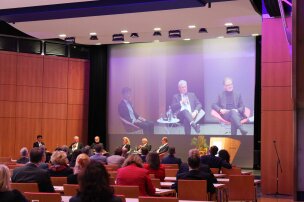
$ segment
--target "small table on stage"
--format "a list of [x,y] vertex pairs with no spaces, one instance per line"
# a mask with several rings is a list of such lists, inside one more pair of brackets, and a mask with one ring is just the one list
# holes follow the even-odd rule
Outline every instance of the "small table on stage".
[[176,124],[179,123],[180,120],[177,118],[173,118],[170,120],[168,120],[161,118],[156,121],[161,124],[165,124],[165,129],[167,133],[167,134],[171,134],[170,133],[169,129],[173,127],[175,123]]

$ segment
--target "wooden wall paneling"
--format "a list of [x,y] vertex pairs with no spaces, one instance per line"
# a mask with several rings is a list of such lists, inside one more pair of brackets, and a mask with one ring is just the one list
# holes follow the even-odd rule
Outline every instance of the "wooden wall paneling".
[[68,119],[88,119],[88,105],[70,105],[72,104],[68,105]]
[[29,118],[16,118],[16,131],[15,150],[15,156],[19,156],[19,152],[22,147],[26,147],[30,150],[32,148],[33,144],[36,140],[36,136],[39,134],[42,134],[42,122],[40,118],[33,118],[35,119]]
[[262,49],[262,62],[280,62],[285,61],[283,62],[291,61],[291,57],[289,53],[288,45],[287,40],[283,31],[282,19],[278,18],[271,18],[269,19],[263,19],[262,27],[262,37],[263,35],[262,44],[263,42]]
[[15,53],[10,52],[0,51],[0,84],[16,84],[16,76],[17,58],[17,54]]
[[89,91],[87,90],[82,90],[68,89],[68,104],[88,104],[89,100],[88,101],[89,97]]
[[68,88],[75,89],[89,89],[89,62],[86,60],[80,60],[70,59],[69,62],[68,82]]
[[25,54],[19,54],[18,56],[17,69],[17,85],[38,86],[42,86],[43,72],[43,57],[39,55]]
[[55,88],[43,88],[43,102],[48,103],[59,103],[64,104],[62,103],[67,103],[68,96],[67,93],[67,89]]
[[43,82],[43,87],[48,87],[67,88],[68,62],[68,58],[64,58],[53,56],[45,56],[44,59],[44,63]]
[[11,101],[0,101],[0,117],[5,118],[15,117],[16,113],[16,103]]
[[43,118],[52,119],[67,119],[67,104],[57,104],[43,103]]
[[22,86],[17,86],[17,101],[30,102],[42,102],[42,87],[38,87]]
[[21,118],[42,118],[42,103],[38,103],[22,102],[17,102],[16,105],[16,117]]
[[67,144],[66,140],[67,126],[67,122],[66,120],[52,119],[42,119],[42,133],[44,137],[44,141],[45,141],[47,149],[50,151],[54,151],[55,148],[59,146],[65,145]]
[[15,136],[15,125],[16,123],[15,118],[0,118],[0,156],[13,156],[14,152]]
[[291,86],[282,87],[282,86],[276,87],[278,86],[273,86],[275,87],[262,87],[262,95],[261,93],[262,101],[262,110],[292,110],[293,108],[292,94],[291,90]]
[[289,62],[285,62],[277,63],[279,62],[273,63],[263,63],[262,74],[261,73],[263,87],[264,86],[291,86],[291,80],[292,78],[291,73],[292,63],[290,60]]
[[87,144],[87,138],[88,132],[87,134],[88,128],[88,120],[68,120],[67,123],[67,141],[70,142],[72,141],[74,136],[79,136],[82,143]]
[[0,85],[0,100],[5,101],[15,101],[16,99],[16,85]]
[[261,148],[262,149],[261,162],[262,169],[261,170],[261,178],[263,179],[262,186],[262,193],[275,193],[276,189],[276,155],[273,141],[276,141],[276,144],[280,158],[283,171],[282,173],[279,173],[279,192],[287,194],[293,194],[294,187],[293,185],[294,179],[292,174],[293,170],[294,159],[290,157],[293,152],[293,140],[294,142],[293,133],[293,111],[264,111],[262,114],[262,127]]

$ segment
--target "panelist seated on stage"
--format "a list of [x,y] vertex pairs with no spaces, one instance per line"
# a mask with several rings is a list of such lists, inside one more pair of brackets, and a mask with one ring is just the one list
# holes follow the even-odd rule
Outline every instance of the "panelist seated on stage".
[[148,139],[146,138],[142,138],[142,144],[137,147],[136,149],[138,153],[141,153],[143,148],[145,148],[149,151],[147,152],[151,151],[152,146],[149,144],[148,143]]
[[185,134],[191,134],[191,128],[192,126],[197,133],[201,132],[200,131],[200,127],[199,124],[197,124],[199,120],[203,117],[205,113],[202,109],[202,106],[200,102],[194,93],[190,92],[188,92],[187,87],[187,82],[184,80],[180,80],[178,84],[179,95],[178,93],[174,95],[172,100],[171,107],[174,113],[177,114],[177,118],[180,119],[184,126]]
[[79,138],[78,136],[74,136],[73,142],[69,147],[69,151],[71,155],[75,150],[79,149],[77,150],[81,150],[83,148],[83,144],[79,142]]
[[156,151],[158,154],[162,154],[168,151],[169,147],[168,143],[168,139],[167,137],[163,137],[161,140],[161,145],[159,147]]
[[36,147],[41,147],[42,146],[46,144],[43,142],[42,143],[43,137],[42,135],[37,135],[37,139],[36,142],[33,143],[33,148]]
[[127,152],[129,152],[131,148],[130,141],[131,140],[127,137],[123,137],[122,140],[123,144],[121,146],[122,151],[123,150],[127,150]]
[[205,155],[200,157],[201,161],[201,163],[209,165],[210,168],[219,168],[221,169],[223,167],[229,169],[233,168],[232,167],[230,163],[226,162],[227,161],[219,157],[215,156],[216,155],[218,151],[218,147],[216,146],[212,146],[211,148],[210,146],[209,153],[210,153],[209,155]]
[[100,137],[99,136],[95,136],[94,139],[94,141],[91,145],[91,149],[93,149],[94,150],[96,145],[101,145],[103,148],[103,143],[100,142]]
[[142,129],[144,134],[154,134],[154,123],[138,115],[135,111],[132,104],[131,99],[131,89],[127,87],[126,87],[122,89],[122,99],[118,106],[118,112],[120,117],[137,126]]

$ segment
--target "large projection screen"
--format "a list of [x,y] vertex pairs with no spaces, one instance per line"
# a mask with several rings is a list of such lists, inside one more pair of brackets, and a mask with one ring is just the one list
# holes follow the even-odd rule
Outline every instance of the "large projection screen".
[[[253,166],[254,102],[256,58],[255,37],[235,37],[233,38],[165,42],[112,45],[109,50],[108,85],[108,142],[110,152],[122,144],[122,137],[126,136],[130,138],[132,148],[139,146],[142,137],[147,137],[152,146],[152,150],[157,149],[163,136],[168,136],[170,146],[175,146],[177,153],[185,162],[189,148],[195,147],[191,144],[191,139],[200,135],[204,135],[209,145],[209,137],[230,137],[241,141],[240,147],[232,163],[238,166],[250,168]],[[165,117],[174,95],[179,94],[178,83],[181,79],[187,81],[188,92],[194,93],[200,102],[205,113],[204,117],[198,122],[200,129],[199,134],[191,127],[191,134],[185,134],[184,125],[180,122],[173,124],[163,123],[160,119]],[[211,114],[212,106],[217,100],[219,94],[224,91],[223,81],[225,77],[230,77],[233,81],[233,90],[241,95],[244,105],[249,112],[248,120],[242,126],[249,133],[242,135],[238,129],[236,135],[231,135],[230,125],[224,124]],[[120,117],[118,106],[122,100],[122,90],[125,86],[131,89],[131,98],[133,110],[142,117],[154,123],[154,134],[144,134],[140,131],[131,132],[127,130]]]

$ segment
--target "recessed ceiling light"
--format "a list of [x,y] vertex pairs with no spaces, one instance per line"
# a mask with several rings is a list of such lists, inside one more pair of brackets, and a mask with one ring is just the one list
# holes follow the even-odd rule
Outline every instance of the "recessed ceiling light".
[[188,41],[192,40],[190,38],[186,38],[182,40]]
[[101,43],[96,43],[96,45],[101,45]]
[[225,26],[233,26],[233,23],[229,22],[225,23]]
[[158,40],[154,40],[155,43],[161,42]]
[[196,25],[189,25],[188,27],[189,29],[193,29],[196,28]]
[[121,33],[128,33],[128,30],[121,30]]
[[223,36],[219,36],[216,38],[222,39],[225,37]]
[[90,36],[96,36],[98,34],[96,32],[92,32],[91,31]]
[[161,28],[157,27],[152,30],[156,31],[161,31]]
[[126,41],[122,43],[126,44],[129,44],[131,42],[128,41]]
[[66,34],[59,34],[58,36],[61,38],[65,38],[66,36]]
[[259,34],[257,33],[253,33],[252,36],[259,36]]

